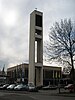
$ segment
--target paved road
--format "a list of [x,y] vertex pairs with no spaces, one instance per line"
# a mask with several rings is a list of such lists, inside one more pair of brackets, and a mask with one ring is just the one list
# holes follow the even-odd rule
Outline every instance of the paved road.
[[[65,96],[64,95],[54,95],[53,93],[55,92],[55,93],[57,93],[57,90],[56,91],[51,91],[51,90],[50,91],[39,91],[39,92],[32,93],[32,92],[24,92],[24,91],[18,91],[18,92],[14,92],[14,91],[0,91],[0,100],[75,100],[75,96],[72,96],[70,97],[69,95]],[[52,94],[53,94],[53,95]]]

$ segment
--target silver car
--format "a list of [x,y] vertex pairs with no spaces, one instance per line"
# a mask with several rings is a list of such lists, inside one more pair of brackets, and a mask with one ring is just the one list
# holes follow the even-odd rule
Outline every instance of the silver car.
[[27,88],[28,91],[33,92],[38,92],[38,90],[34,85],[33,83],[28,83]]
[[8,90],[13,90],[16,85],[14,84],[12,84],[8,86],[7,89]]
[[27,90],[26,85],[22,84],[20,84],[16,86],[15,85],[14,90]]

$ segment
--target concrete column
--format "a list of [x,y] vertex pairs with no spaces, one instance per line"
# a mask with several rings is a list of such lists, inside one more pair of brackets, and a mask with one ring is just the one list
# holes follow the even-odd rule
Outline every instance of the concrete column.
[[[36,85],[43,85],[43,13],[35,10],[30,14],[30,32],[29,47],[29,75],[28,82],[32,82],[34,85],[36,82]],[[35,64],[35,40],[37,43],[37,61]],[[35,73],[35,69],[36,67],[36,71]]]

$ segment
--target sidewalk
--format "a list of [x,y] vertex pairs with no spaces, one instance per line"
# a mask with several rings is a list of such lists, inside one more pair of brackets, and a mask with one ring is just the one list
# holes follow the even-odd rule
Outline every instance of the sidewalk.
[[58,96],[62,96],[69,97],[75,97],[75,93],[70,93],[68,90],[60,89],[60,94],[58,88],[57,90],[39,90],[39,93],[43,95]]
[[59,96],[70,97],[75,97],[75,93],[71,93],[67,92],[66,93],[64,92],[60,92],[62,93],[52,94],[55,96]]

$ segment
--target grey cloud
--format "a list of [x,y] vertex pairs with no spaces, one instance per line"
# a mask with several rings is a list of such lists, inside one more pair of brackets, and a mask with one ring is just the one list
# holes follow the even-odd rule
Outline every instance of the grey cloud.
[[[28,44],[27,40],[28,42],[27,27],[25,26],[28,26],[24,23],[26,23],[24,17],[25,19],[25,14],[24,16],[20,10],[19,12],[19,17],[20,15],[19,22],[17,22],[17,26],[15,27],[11,27],[7,29],[6,28],[5,26],[1,24],[0,27],[1,25],[0,30],[0,52],[1,56],[0,54],[1,60],[1,66],[4,62],[5,63],[8,65],[11,63],[14,63],[12,64],[17,63],[15,64],[23,62],[28,61],[28,55],[27,57],[28,53]],[[6,2],[9,0],[6,0],[5,4],[3,5],[6,6],[9,8],[8,6],[10,3],[10,7],[11,5],[14,6],[12,2],[16,1],[15,0],[10,2]],[[15,9],[17,8],[18,10],[20,9],[19,5],[14,7],[16,8]],[[19,4],[21,4],[20,2],[24,0],[21,0],[19,3],[19,0],[18,0]],[[8,59],[5,59],[6,58]]]
[[5,67],[5,71],[7,67],[9,62],[8,63],[8,59],[0,59],[0,69],[2,70],[3,67]]

